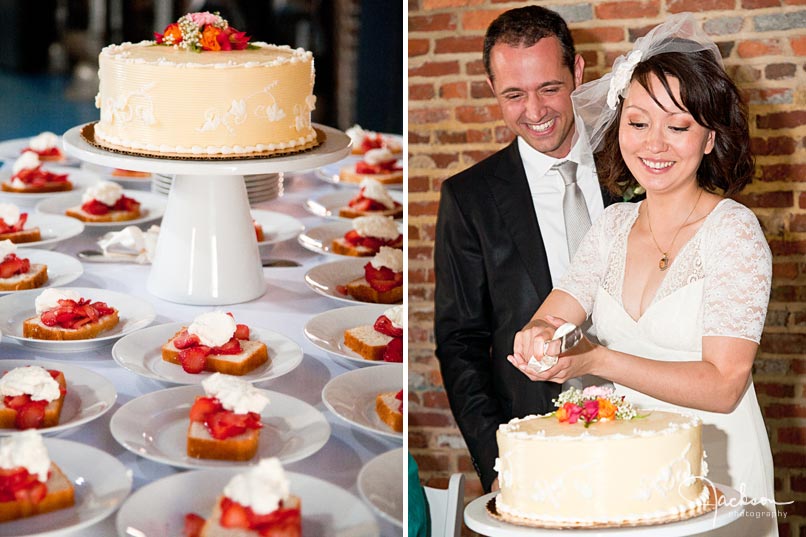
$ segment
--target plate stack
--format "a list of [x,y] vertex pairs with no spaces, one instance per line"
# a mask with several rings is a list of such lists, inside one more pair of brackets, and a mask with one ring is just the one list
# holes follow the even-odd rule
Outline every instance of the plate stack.
[[[272,200],[283,195],[283,173],[271,173],[267,174],[246,175],[244,178],[250,205],[254,205],[258,203]],[[155,174],[152,180],[151,187],[152,192],[167,196],[171,188],[173,175]]]

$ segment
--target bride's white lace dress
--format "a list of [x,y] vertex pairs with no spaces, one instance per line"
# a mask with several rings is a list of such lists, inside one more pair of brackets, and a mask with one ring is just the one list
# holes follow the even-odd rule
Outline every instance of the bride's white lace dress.
[[[601,345],[626,353],[662,361],[700,361],[703,336],[729,336],[759,342],[764,324],[771,282],[771,254],[757,220],[751,211],[737,202],[727,199],[720,202],[674,260],[650,305],[639,319],[633,319],[622,306],[622,288],[630,282],[624,282],[628,235],[639,214],[639,203],[611,205],[593,226],[578,250],[571,268],[557,287],[575,297],[592,319],[594,332]],[[734,412],[722,414],[684,408],[699,415],[703,421],[703,439],[709,470],[708,479],[715,483],[728,485],[755,499],[774,500],[773,466],[768,437],[751,380]],[[776,507],[767,503],[765,515],[746,517],[724,528],[726,535],[778,535],[774,515]],[[615,389],[638,405],[649,408],[669,408],[674,406],[616,384]]]

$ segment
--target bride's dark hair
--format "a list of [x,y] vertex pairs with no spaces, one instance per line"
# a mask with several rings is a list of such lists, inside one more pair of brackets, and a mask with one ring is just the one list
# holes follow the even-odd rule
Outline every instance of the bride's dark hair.
[[[708,154],[704,155],[697,172],[698,185],[710,192],[723,191],[725,196],[731,196],[739,192],[752,180],[754,173],[754,160],[751,150],[746,106],[743,102],[738,89],[709,50],[695,52],[672,52],[656,54],[637,64],[632,74],[632,81],[636,81],[643,86],[659,106],[663,108],[651,89],[650,79],[653,74],[660,82],[677,107],[688,112],[698,124],[715,132],[714,149]],[[637,183],[623,160],[618,142],[619,125],[624,101],[620,98],[615,119],[604,133],[602,149],[596,156],[598,172],[602,183],[612,192],[618,196],[635,187]],[[669,76],[679,81],[680,102],[675,98],[668,81]]]

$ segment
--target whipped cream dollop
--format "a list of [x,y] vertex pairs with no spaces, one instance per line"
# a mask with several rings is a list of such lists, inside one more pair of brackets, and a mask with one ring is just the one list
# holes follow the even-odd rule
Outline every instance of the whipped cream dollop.
[[397,159],[389,149],[385,147],[372,149],[366,152],[364,156],[364,160],[367,164],[374,165],[378,165],[397,160]]
[[160,229],[158,225],[153,225],[145,232],[135,226],[128,226],[120,231],[106,233],[98,242],[98,244],[105,256],[117,251],[136,254],[135,262],[143,264],[153,262],[158,237]]
[[377,269],[384,267],[388,268],[395,272],[402,272],[403,268],[403,251],[399,249],[383,246],[379,250],[379,251],[370,261],[372,266]]
[[244,506],[251,507],[256,514],[267,514],[276,510],[282,501],[288,500],[290,493],[290,484],[280,463],[279,459],[275,458],[261,459],[257,465],[244,472],[233,477],[225,487],[223,491],[223,495]]
[[377,215],[360,216],[353,219],[353,228],[361,237],[374,237],[389,240],[395,240],[401,233],[397,224],[392,217]]
[[403,322],[403,309],[402,305],[397,305],[386,310],[383,314],[385,316],[390,320],[394,328],[404,328]]
[[216,373],[201,382],[207,396],[218,398],[224,408],[238,414],[245,414],[250,412],[261,413],[270,401],[268,397],[261,391],[248,382],[234,376]]
[[120,199],[123,194],[123,189],[119,184],[109,181],[101,181],[86,189],[82,196],[82,203],[86,203],[91,201],[96,200],[106,205],[112,206]]
[[17,206],[13,204],[5,203],[0,203],[0,217],[8,226],[12,226],[18,222],[20,217],[21,212]]
[[31,475],[35,475],[40,482],[47,482],[48,474],[50,467],[50,459],[42,438],[41,434],[33,429],[28,430],[8,436],[0,440],[0,469],[13,469],[24,467]]
[[367,131],[363,129],[360,125],[356,124],[345,131],[345,133],[351,139],[353,147],[357,147],[361,145],[365,136],[371,133],[371,131]]
[[390,209],[394,208],[395,203],[385,187],[377,180],[370,178],[365,178],[360,184],[363,196],[366,198],[371,199],[383,205],[387,208]]
[[36,313],[39,314],[59,306],[58,301],[64,299],[77,301],[82,298],[78,292],[68,289],[48,288],[43,291],[35,300]]
[[187,329],[188,333],[198,336],[202,345],[216,347],[223,345],[229,341],[234,335],[236,328],[236,323],[233,317],[224,312],[218,311],[214,311],[201,314],[196,317]]
[[17,245],[10,240],[7,239],[0,241],[0,261],[2,261],[7,255],[11,254],[16,253],[17,249]]
[[12,168],[13,174],[17,174],[23,170],[34,169],[40,166],[41,162],[37,153],[30,151],[24,151],[16,160]]
[[24,366],[15,368],[7,372],[0,380],[0,396],[15,396],[29,394],[31,399],[37,401],[54,401],[60,397],[60,387],[58,382],[52,377],[48,371],[39,366]]
[[34,137],[29,140],[29,147],[35,151],[45,151],[54,147],[58,147],[59,143],[59,137],[55,134],[51,132],[45,131]]

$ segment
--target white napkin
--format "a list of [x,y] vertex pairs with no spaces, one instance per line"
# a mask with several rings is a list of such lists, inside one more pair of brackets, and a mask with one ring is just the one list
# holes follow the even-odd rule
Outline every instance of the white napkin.
[[145,232],[135,226],[129,226],[117,232],[111,232],[104,235],[98,242],[98,244],[105,256],[114,253],[126,253],[136,256],[134,261],[141,264],[152,263],[156,247],[157,240],[160,229],[159,226],[153,225]]

